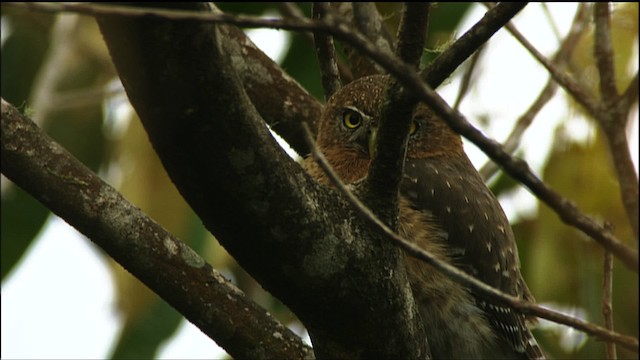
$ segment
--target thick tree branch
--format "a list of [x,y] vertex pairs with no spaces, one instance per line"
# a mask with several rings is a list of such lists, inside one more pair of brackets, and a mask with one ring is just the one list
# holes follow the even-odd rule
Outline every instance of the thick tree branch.
[[[350,3],[334,3],[339,13],[347,22],[352,24],[362,35],[374,44],[380,50],[388,54],[392,54],[394,47],[394,39],[388,31],[380,14],[374,2],[352,2]],[[385,72],[380,66],[356,49],[352,48],[349,43],[344,43],[344,49],[352,65],[352,71],[357,78],[369,75],[380,74]]]
[[[233,60],[233,65],[243,84],[245,90],[264,121],[297,152],[302,156],[309,153],[300,130],[300,122],[309,122],[314,130],[317,130],[317,118],[316,114],[322,111],[322,105],[276,63],[257,48],[244,32],[232,25],[220,25],[219,29],[223,35],[221,43],[225,51]],[[211,5],[216,13],[221,13],[215,6]]]
[[1,146],[2,173],[90,239],[226,350],[230,354],[237,358],[313,358],[312,351],[295,334],[272,318],[265,310],[250,300],[237,288],[225,279],[186,244],[172,235],[130,203],[117,192],[46,135],[29,119],[20,114],[17,109],[2,99]]
[[[426,343],[404,271],[394,271],[389,278],[388,269],[402,269],[401,251],[369,231],[331,189],[320,186],[286,155],[270,135],[245,92],[234,70],[232,60],[220,45],[220,33],[215,25],[198,21],[167,19],[155,16],[128,17],[99,15],[98,22],[128,95],[169,175],[187,201],[220,242],[249,273],[296,314],[309,330],[317,357],[344,358],[398,357],[413,358],[426,356]],[[173,6],[198,7],[198,3],[180,3]],[[207,16],[227,18],[223,13]],[[370,332],[372,328],[394,330]]]

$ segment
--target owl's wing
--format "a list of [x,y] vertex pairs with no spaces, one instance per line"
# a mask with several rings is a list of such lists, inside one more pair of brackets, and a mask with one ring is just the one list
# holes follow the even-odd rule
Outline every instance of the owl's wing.
[[[415,209],[430,213],[447,234],[447,244],[456,266],[482,281],[508,294],[529,299],[530,294],[519,270],[519,260],[513,233],[506,217],[497,199],[486,186],[477,171],[465,155],[451,157],[445,155],[419,159],[406,159],[405,176],[401,184],[401,193],[409,199]],[[526,352],[530,341],[535,342],[525,323],[525,317],[510,309],[483,298],[472,292],[478,306],[484,311],[495,330],[507,340],[515,350],[521,353]],[[541,358],[542,354],[531,354],[531,358]]]

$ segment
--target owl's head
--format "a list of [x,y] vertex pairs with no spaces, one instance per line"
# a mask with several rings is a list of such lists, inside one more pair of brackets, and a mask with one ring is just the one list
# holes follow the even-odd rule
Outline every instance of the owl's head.
[[[376,75],[361,78],[343,87],[331,97],[325,107],[320,124],[318,139],[318,145],[322,150],[340,148],[353,154],[368,159],[375,140],[375,134],[380,121],[384,98],[385,88],[388,77],[383,75]],[[407,152],[407,158],[421,158],[462,152],[462,143],[459,135],[452,131],[445,122],[434,114],[426,105],[421,103],[416,108],[413,115]]]

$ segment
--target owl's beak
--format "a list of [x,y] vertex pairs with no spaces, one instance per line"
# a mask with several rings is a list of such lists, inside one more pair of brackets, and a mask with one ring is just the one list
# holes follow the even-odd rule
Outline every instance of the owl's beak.
[[377,133],[378,129],[377,126],[371,126],[368,131],[368,145],[369,155],[370,159],[373,159],[374,155],[375,145],[377,141]]

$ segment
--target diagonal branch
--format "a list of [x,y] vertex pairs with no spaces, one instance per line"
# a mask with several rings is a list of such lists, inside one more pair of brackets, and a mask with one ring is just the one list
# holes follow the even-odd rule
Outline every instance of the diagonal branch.
[[[301,9],[294,3],[288,2],[279,2],[278,5],[279,11],[287,18],[300,19],[304,19],[305,16]],[[341,59],[337,57],[337,66],[339,71],[340,77],[344,83],[348,83],[353,81],[353,75],[348,65]],[[305,37],[309,44],[314,44],[314,35],[310,32],[304,32],[300,33]]]
[[[535,48],[517,29],[512,23],[507,23],[505,26],[509,31],[542,66],[547,70],[557,83],[561,86],[580,104],[591,114],[594,114],[598,112],[598,102],[589,94],[572,78],[564,72],[560,71],[556,65],[554,64]],[[491,8],[492,4],[485,4]]]
[[515,16],[528,3],[519,3],[503,2],[488,11],[480,21],[479,21],[461,37],[452,44],[446,51],[441,54],[420,73],[423,80],[433,88],[437,88],[459,66],[484,44],[499,30]]
[[189,247],[143,213],[45,134],[29,119],[20,114],[17,109],[2,99],[1,141],[2,173],[90,239],[226,350],[230,354],[237,358],[265,358],[269,356],[283,358],[312,358],[312,351],[295,334],[272,318],[265,310],[250,300]]
[[[503,144],[505,150],[511,154],[516,150],[525,131],[530,125],[537,115],[551,98],[556,94],[558,86],[553,78],[549,78],[546,84],[534,102],[523,115],[519,117],[514,127],[508,137]],[[558,66],[566,64],[570,56],[582,35],[587,22],[587,18],[589,13],[586,6],[581,5],[577,11],[568,34],[561,44],[559,49],[553,58],[553,63]],[[479,171],[484,180],[488,179],[499,169],[493,161],[488,161]]]

